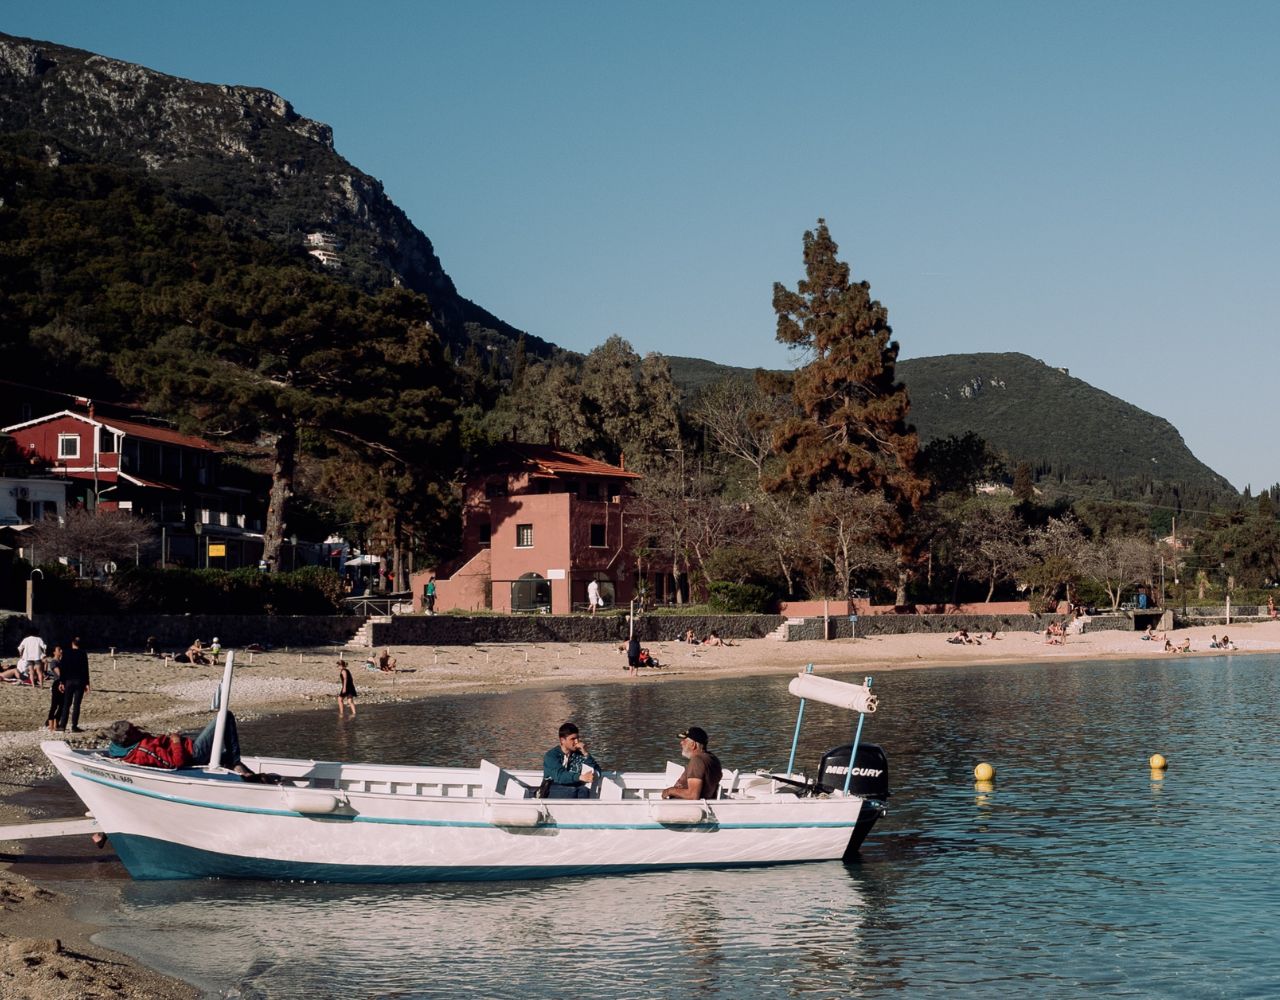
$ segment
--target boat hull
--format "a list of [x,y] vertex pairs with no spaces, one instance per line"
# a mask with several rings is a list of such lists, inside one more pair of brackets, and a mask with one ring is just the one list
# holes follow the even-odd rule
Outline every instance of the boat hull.
[[[381,780],[335,781],[336,788],[303,787],[303,782],[340,765],[274,761],[279,766],[291,765],[297,779],[282,786],[248,784],[229,774],[196,770],[172,772],[136,767],[50,742],[43,749],[90,810],[131,875],[136,879],[233,878],[375,883],[538,878],[680,868],[749,866],[839,859],[860,842],[884,808],[854,796],[803,798],[788,794],[730,797],[702,803],[664,802],[647,791],[635,798],[552,800],[522,798],[473,785],[463,769],[364,769]],[[420,789],[434,780],[444,794],[422,794]],[[664,776],[655,775],[647,776],[657,788]],[[633,780],[632,793],[646,781]]]

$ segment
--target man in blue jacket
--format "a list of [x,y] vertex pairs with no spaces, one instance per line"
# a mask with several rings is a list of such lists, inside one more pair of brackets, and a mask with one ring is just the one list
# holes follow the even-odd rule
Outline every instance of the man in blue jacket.
[[591,794],[591,784],[600,769],[580,737],[578,727],[570,721],[563,724],[559,730],[559,745],[547,751],[544,756],[543,779],[550,782],[546,798],[589,798]]

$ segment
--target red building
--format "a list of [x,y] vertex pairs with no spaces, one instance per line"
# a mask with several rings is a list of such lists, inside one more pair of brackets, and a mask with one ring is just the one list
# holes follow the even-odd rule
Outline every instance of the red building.
[[635,536],[627,518],[631,483],[640,478],[639,474],[556,447],[504,442],[486,455],[467,479],[464,491],[462,552],[459,559],[432,572],[413,575],[414,608],[421,609],[426,580],[435,575],[437,589],[436,610],[544,611],[560,614],[587,607],[589,584],[594,580],[606,605],[629,603],[632,596]]
[[50,474],[68,481],[68,503],[89,509],[124,510],[153,519],[166,528],[164,561],[224,568],[256,564],[261,554],[265,501],[259,491],[224,482],[221,464],[223,451],[208,442],[164,427],[109,417],[95,417],[92,406],[86,414],[66,409],[4,428],[28,462],[38,462]]

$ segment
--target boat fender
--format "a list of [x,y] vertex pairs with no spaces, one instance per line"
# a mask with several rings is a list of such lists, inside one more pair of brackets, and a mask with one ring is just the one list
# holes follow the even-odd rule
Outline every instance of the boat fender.
[[494,802],[489,805],[489,822],[496,826],[509,827],[530,828],[538,826],[543,822],[545,814],[542,805],[528,802]]
[[703,800],[676,800],[656,800],[651,803],[651,815],[658,822],[665,825],[694,825],[704,822],[708,816]]
[[292,811],[304,814],[325,814],[334,812],[343,804],[341,799],[335,793],[310,789],[284,788],[282,792],[286,807]]

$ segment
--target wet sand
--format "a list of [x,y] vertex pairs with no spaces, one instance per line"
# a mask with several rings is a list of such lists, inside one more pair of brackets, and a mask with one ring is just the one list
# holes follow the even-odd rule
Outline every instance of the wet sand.
[[[1163,644],[1145,641],[1137,633],[1108,631],[1068,636],[1065,645],[1048,645],[1040,634],[1008,633],[970,645],[948,644],[946,634],[924,634],[816,642],[745,641],[728,647],[688,646],[674,641],[648,644],[663,666],[629,677],[624,653],[614,644],[500,644],[460,647],[391,647],[398,669],[394,674],[365,669],[369,649],[328,647],[237,654],[232,703],[244,719],[303,710],[336,711],[337,658],[346,657],[360,694],[357,705],[405,701],[459,691],[496,692],[532,685],[548,687],[605,683],[656,684],[672,679],[722,678],[762,673],[794,674],[813,662],[816,672],[863,671],[873,675],[888,670],[984,663],[1225,655],[1207,648],[1212,634],[1229,634],[1239,654],[1280,652],[1280,621],[1182,629],[1169,635],[1179,643],[1190,638],[1192,653],[1163,653]],[[195,997],[199,992],[89,942],[96,928],[73,920],[72,901],[47,891],[10,869],[23,845],[0,842],[0,997],[52,998],[95,996],[128,998]],[[80,720],[83,734],[58,734],[75,745],[102,746],[110,723],[125,717],[152,731],[197,730],[209,720],[209,699],[222,674],[221,664],[196,668],[134,653],[91,654],[92,689],[85,697]],[[40,740],[53,737],[43,726],[49,704],[49,690],[0,683],[0,796],[10,799],[55,773],[39,749]],[[0,800],[0,825],[22,822],[33,810]]]

